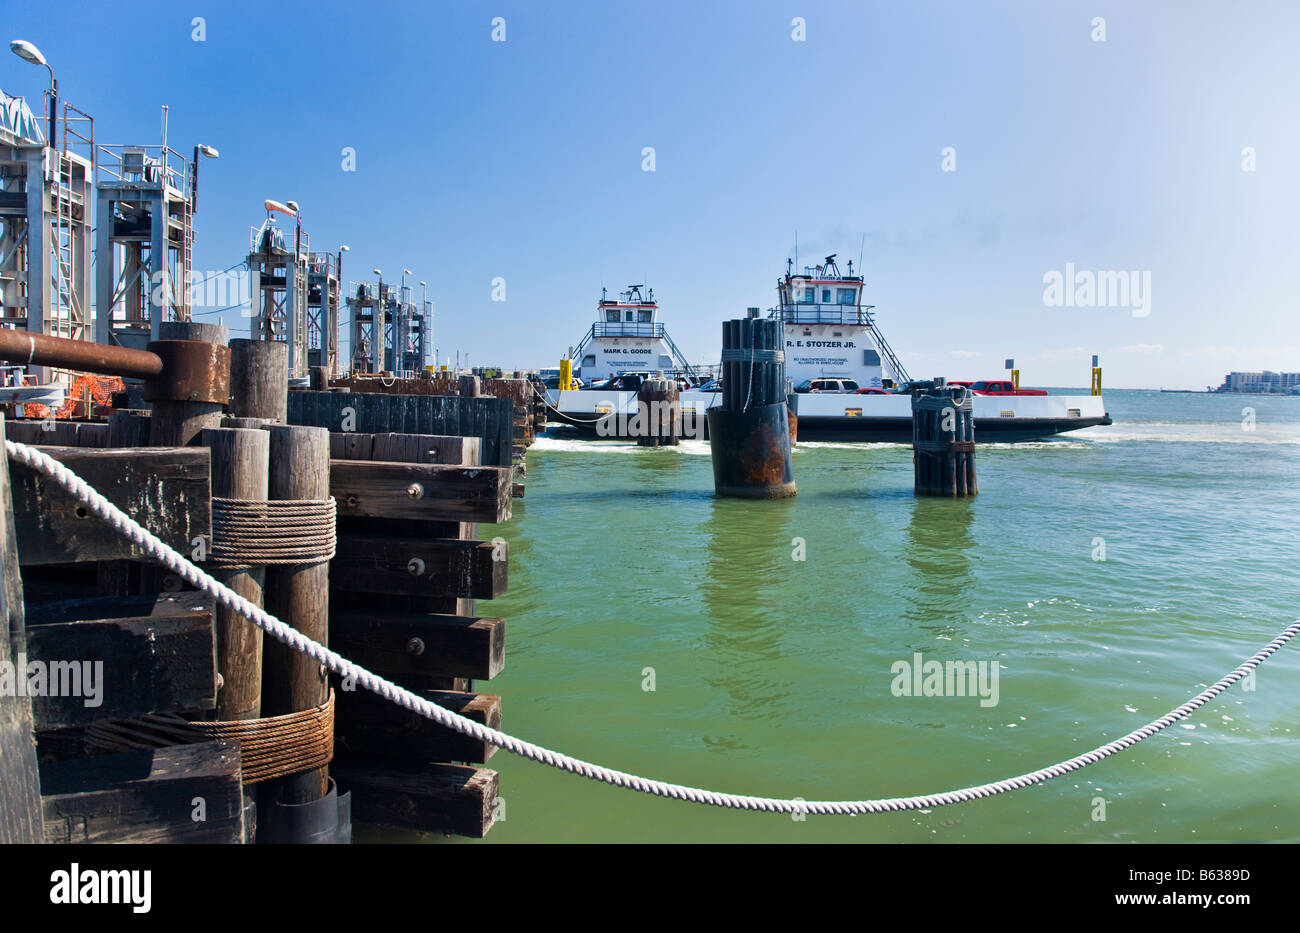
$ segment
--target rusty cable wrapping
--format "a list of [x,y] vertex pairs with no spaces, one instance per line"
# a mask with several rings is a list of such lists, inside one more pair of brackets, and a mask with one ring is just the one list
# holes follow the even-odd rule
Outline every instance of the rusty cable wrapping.
[[336,505],[333,497],[323,500],[248,500],[212,497],[212,542],[207,562],[223,568],[244,568],[254,566],[308,564],[331,559],[336,549]]
[[312,770],[329,764],[334,755],[334,693],[332,689],[326,702],[316,707],[278,716],[236,721],[190,721],[176,714],[154,714],[138,720],[104,721],[87,726],[86,744],[90,747],[114,752],[157,748],[206,740],[221,740],[236,743],[240,746],[242,780],[245,785]]

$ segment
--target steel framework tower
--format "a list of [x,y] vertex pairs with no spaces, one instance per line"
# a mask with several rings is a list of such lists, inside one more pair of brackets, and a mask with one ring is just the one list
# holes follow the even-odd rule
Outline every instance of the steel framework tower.
[[426,337],[429,301],[424,301],[424,307],[418,307],[411,299],[412,288],[408,286],[401,289],[400,300],[394,302],[394,312],[391,316],[392,323],[388,335],[393,372],[405,374],[413,374],[423,369],[427,355],[427,344]]
[[[94,160],[93,121],[89,116],[65,103],[55,131],[62,128],[62,139],[48,139],[22,100],[0,94],[0,203],[0,326],[75,339],[89,339],[91,254],[90,247]],[[28,375],[43,383],[57,377],[48,367],[28,367]]]
[[[387,317],[386,301],[380,302],[380,288],[370,283],[362,282],[357,284],[353,294],[347,298],[350,314],[350,366],[352,373],[383,372],[385,363],[385,348],[383,317]],[[379,339],[375,339],[377,318],[380,318]],[[383,287],[383,295],[387,295],[388,288]]]
[[338,347],[341,289],[340,276],[341,254],[326,252],[311,252],[308,261],[306,313],[308,332],[308,366],[325,366],[331,376],[338,373]]
[[[269,200],[265,202],[268,215],[262,226],[251,228],[249,256],[251,309],[255,317],[252,327],[252,338],[259,340],[280,340],[288,343],[288,365],[290,378],[305,376],[309,365],[308,287],[310,256],[308,236],[301,228],[295,204],[285,205]],[[282,229],[275,223],[274,212],[284,213],[294,218],[293,226]]]
[[96,340],[136,348],[158,339],[163,321],[189,321],[191,316],[190,289],[192,281],[194,190],[194,168],[186,158],[165,144],[158,146],[103,145],[98,150],[96,257]]

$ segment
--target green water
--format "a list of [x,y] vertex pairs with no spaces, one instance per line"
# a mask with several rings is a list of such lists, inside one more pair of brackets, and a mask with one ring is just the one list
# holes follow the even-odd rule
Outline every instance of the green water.
[[[1106,394],[1116,424],[1048,442],[979,448],[979,497],[965,502],[914,499],[909,448],[896,445],[804,444],[795,453],[798,498],[780,503],[715,500],[707,445],[645,450],[626,444],[544,437],[528,454],[527,497],[498,531],[510,541],[510,594],[478,609],[507,619],[506,673],[477,689],[502,695],[505,731],[573,755],[638,774],[728,792],[811,799],[852,799],[937,792],[1020,774],[1080,753],[1162,715],[1237,665],[1299,615],[1300,399],[1114,391]],[[1253,693],[1237,686],[1184,722],[1114,758],[1038,787],[927,813],[805,818],[732,812],[658,799],[594,783],[498,752],[488,765],[499,771],[505,812],[487,842],[564,841],[888,841],[919,842],[1299,840],[1300,645],[1291,645],[1262,668]],[[925,660],[999,661],[998,705],[984,708],[976,696],[894,696],[891,665],[921,652]],[[645,668],[654,668],[655,691],[643,690]],[[1242,427],[1246,406],[1255,409],[1254,431]],[[793,560],[797,537],[805,541],[806,561]]]

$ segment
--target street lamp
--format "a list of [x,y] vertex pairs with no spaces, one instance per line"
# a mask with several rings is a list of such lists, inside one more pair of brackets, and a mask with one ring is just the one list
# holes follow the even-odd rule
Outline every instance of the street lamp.
[[292,211],[295,218],[295,247],[294,254],[296,263],[300,255],[301,247],[301,232],[300,211],[298,203],[292,200],[285,201],[287,207]]
[[49,72],[51,84],[51,93],[50,110],[48,120],[48,134],[47,145],[52,147],[56,146],[56,121],[58,90],[58,86],[51,67],[39,49],[33,44],[25,40],[18,39],[11,41],[10,46],[12,52],[19,57],[32,64],[46,67]]
[[194,147],[191,178],[191,213],[197,213],[197,190],[200,156],[215,159],[219,157],[219,151],[214,147],[200,143]]
[[384,306],[382,271],[376,267],[373,272],[378,278],[379,282],[375,309],[372,321],[372,370],[376,373],[381,372],[385,339],[384,335],[386,314]]
[[[422,280],[419,284],[422,286],[421,319],[422,346],[426,354],[426,360],[429,345],[432,341],[429,335],[431,332],[431,322],[429,319],[426,291],[427,282]],[[435,347],[434,352],[434,368],[436,371],[437,358]]]

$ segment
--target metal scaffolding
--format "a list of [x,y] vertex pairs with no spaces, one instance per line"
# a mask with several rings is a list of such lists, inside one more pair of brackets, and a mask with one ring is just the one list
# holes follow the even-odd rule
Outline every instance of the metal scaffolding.
[[[250,273],[250,296],[253,315],[252,336],[258,340],[279,340],[288,343],[289,377],[305,377],[309,366],[308,284],[311,255],[308,236],[302,229],[296,210],[273,201],[266,201],[267,218],[259,227],[251,228],[248,261]],[[293,218],[293,224],[282,229],[276,223],[274,212],[284,213]]]
[[[347,299],[350,315],[350,368],[352,373],[383,372],[385,367],[385,344],[382,322],[380,326],[380,339],[375,340],[375,321],[380,312],[379,288],[371,283],[363,282],[356,284]],[[385,296],[389,289],[384,288]]]
[[353,373],[369,373],[392,372],[397,375],[412,376],[424,368],[431,343],[433,301],[425,300],[419,305],[411,300],[412,288],[408,286],[396,289],[381,281],[377,286],[370,283],[355,283],[347,300],[350,312],[351,369]]
[[330,376],[338,374],[338,344],[340,321],[340,303],[342,287],[340,281],[341,253],[311,252],[308,264],[308,287],[306,307],[308,334],[308,366],[326,366]]
[[[75,108],[63,103],[60,121],[53,126],[55,138],[47,140],[36,120],[12,119],[16,115],[32,116],[23,101],[0,93],[8,119],[0,119],[0,326],[74,339],[90,338],[91,212],[95,154],[92,118]],[[39,382],[55,381],[60,375],[46,366],[26,366],[26,376]],[[20,383],[23,373],[13,372],[14,385]]]
[[425,301],[423,307],[418,307],[411,299],[412,288],[408,286],[401,289],[400,299],[395,301],[388,338],[393,371],[408,376],[412,375],[423,369],[427,356],[426,349],[427,345],[426,338],[427,323],[430,318],[428,311],[429,302]]
[[104,145],[98,147],[96,255],[96,340],[141,350],[149,341],[158,340],[163,321],[190,321],[193,247],[194,167],[185,157],[165,144],[156,146]]

